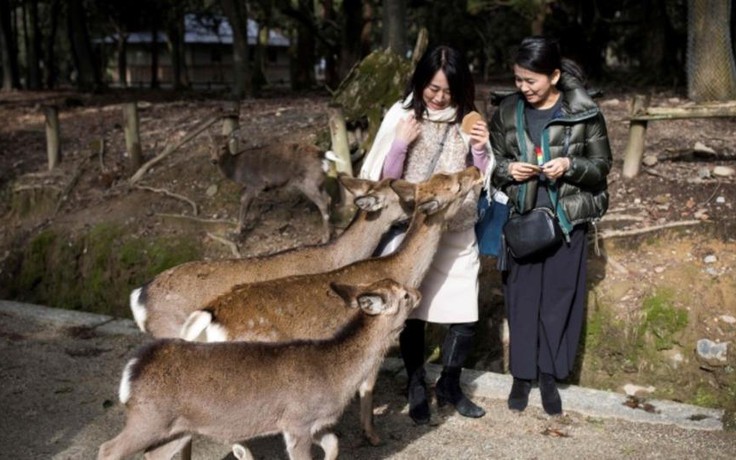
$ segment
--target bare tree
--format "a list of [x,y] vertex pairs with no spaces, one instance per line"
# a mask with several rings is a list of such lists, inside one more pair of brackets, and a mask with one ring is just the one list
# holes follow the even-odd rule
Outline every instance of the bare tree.
[[42,83],[40,63],[41,59],[41,44],[42,40],[39,22],[38,4],[37,0],[27,0],[23,6],[23,26],[26,51],[25,55],[26,59],[27,85],[28,89],[32,89],[37,90],[41,88]]
[[233,72],[234,82],[232,91],[234,97],[238,99],[252,94],[251,77],[251,70],[249,62],[247,35],[247,12],[246,5],[243,0],[221,0],[221,4],[224,12],[232,29],[233,37]]
[[12,21],[11,7],[9,1],[0,1],[0,52],[2,56],[2,73],[3,77],[2,88],[4,91],[20,88],[19,69],[17,58],[18,54],[11,25]]
[[723,101],[736,99],[736,65],[734,61],[734,54],[730,31],[731,7],[731,1],[716,0],[688,0],[688,51],[687,64],[688,86],[688,97],[695,101],[719,100]]
[[383,44],[384,48],[389,49],[389,48],[400,56],[405,57],[409,49],[407,33],[407,13],[406,0],[383,0],[383,13],[382,17],[383,23]]
[[72,54],[76,69],[78,73],[78,79],[77,84],[80,89],[93,89],[101,86],[101,79],[99,69],[95,62],[88,30],[86,14],[81,0],[68,0],[67,10],[68,30]]

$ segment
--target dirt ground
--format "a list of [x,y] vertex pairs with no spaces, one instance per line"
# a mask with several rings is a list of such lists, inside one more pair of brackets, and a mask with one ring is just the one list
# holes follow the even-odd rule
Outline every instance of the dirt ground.
[[[549,418],[535,400],[522,414],[509,411],[503,398],[474,398],[488,413],[480,420],[461,417],[447,407],[439,408],[432,402],[432,420],[429,425],[417,426],[410,420],[403,390],[406,377],[386,368],[378,377],[375,398],[375,424],[383,442],[375,448],[363,439],[358,421],[359,403],[355,397],[333,430],[339,439],[340,458],[359,460],[391,459],[397,460],[444,459],[482,460],[489,459],[622,459],[731,459],[736,445],[736,433],[713,430],[688,429],[670,424],[636,422],[605,416],[606,408],[592,414],[569,411],[564,417]],[[0,445],[4,458],[70,460],[95,458],[99,445],[113,437],[122,429],[125,418],[123,406],[117,402],[117,390],[122,369],[134,349],[151,340],[132,325],[114,325],[100,318],[78,325],[73,321],[49,323],[48,316],[41,318],[4,312],[0,316],[0,404],[4,410],[0,422]],[[246,443],[257,460],[287,459],[282,437],[275,435],[252,440]],[[233,460],[229,444],[197,436],[194,443],[193,458]],[[323,452],[315,445],[312,450],[314,458],[323,458]]]
[[[736,400],[732,349],[728,364],[717,368],[701,365],[694,354],[695,342],[700,339],[736,343],[736,326],[729,321],[736,316],[736,283],[733,270],[736,265],[736,177],[717,177],[712,174],[714,166],[736,167],[736,119],[694,119],[650,122],[647,133],[645,155],[649,163],[634,180],[624,180],[621,173],[628,132],[628,104],[635,93],[608,88],[598,101],[607,120],[615,164],[610,176],[611,208],[599,226],[598,253],[591,248],[589,317],[605,307],[620,324],[636,324],[646,300],[664,296],[670,305],[687,311],[687,326],[675,334],[675,342],[656,355],[630,361],[621,350],[609,350],[612,359],[582,369],[579,381],[605,389],[619,389],[626,383],[655,386],[657,396],[693,402],[692,393],[709,386]],[[83,234],[103,222],[125,226],[127,238],[144,240],[162,236],[194,239],[204,258],[233,257],[233,251],[221,238],[230,238],[238,212],[239,188],[220,175],[208,159],[208,136],[203,134],[182,145],[148,171],[139,182],[131,186],[126,179],[133,174],[125,148],[121,102],[138,100],[142,149],[147,162],[220,111],[227,99],[222,95],[129,91],[92,95],[63,92],[17,92],[0,94],[0,209],[3,225],[0,231],[0,284],[13,282],[18,266],[11,263],[39,232],[49,228],[71,235]],[[320,242],[320,217],[316,207],[296,192],[275,190],[258,197],[249,216],[249,232],[236,246],[242,257]],[[277,95],[241,102],[240,127],[254,143],[301,141],[315,142],[326,138],[328,96],[314,93],[305,95]],[[483,320],[489,336],[478,345],[476,368],[504,371],[503,303],[498,275],[491,259],[485,260],[481,277]],[[63,162],[53,172],[47,170],[43,107],[52,104],[60,105]],[[651,90],[652,106],[678,106],[687,102],[682,95]],[[484,104],[492,87],[480,85],[478,98],[487,114],[493,109]],[[34,300],[32,293],[0,289],[0,296],[13,291],[17,300]],[[670,361],[669,372],[654,372],[657,361]],[[721,402],[704,393],[699,403],[720,406]],[[594,363],[591,341],[582,360]],[[685,373],[695,386],[682,385],[676,378]],[[221,130],[219,122],[207,130],[214,136]],[[598,337],[599,349],[605,350],[605,341]]]

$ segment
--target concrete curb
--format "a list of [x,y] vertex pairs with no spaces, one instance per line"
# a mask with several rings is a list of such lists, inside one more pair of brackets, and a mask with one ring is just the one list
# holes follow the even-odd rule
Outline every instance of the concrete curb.
[[[569,385],[559,388],[565,410],[573,411],[591,417],[624,419],[632,422],[675,425],[686,429],[709,430],[722,430],[723,410],[707,408],[663,400],[646,400],[654,407],[654,412],[631,408],[625,405],[626,395],[617,393],[585,388],[573,385]],[[142,334],[132,320],[114,318],[109,316],[54,308],[11,301],[0,300],[0,313],[25,318],[54,327],[86,327],[95,329],[98,333],[109,334]],[[462,383],[471,395],[489,398],[506,400],[513,380],[509,375],[466,369],[462,375]],[[384,370],[398,374],[403,372],[403,365],[398,358],[387,358],[382,366]],[[439,376],[442,367],[430,363],[427,367],[428,381],[435,381]],[[529,402],[530,406],[542,407],[538,391],[533,390]]]

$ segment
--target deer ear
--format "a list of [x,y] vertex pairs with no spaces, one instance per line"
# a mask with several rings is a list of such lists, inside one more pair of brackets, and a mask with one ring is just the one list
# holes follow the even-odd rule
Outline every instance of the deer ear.
[[390,184],[391,188],[395,191],[402,201],[409,203],[414,203],[416,192],[416,186],[408,181],[400,179],[396,179],[398,180],[393,180]]
[[359,290],[356,286],[332,282],[330,285],[331,289],[339,296],[341,297],[348,307],[353,308],[358,308],[359,306],[355,298],[359,295]]
[[350,176],[343,172],[339,172],[337,178],[340,184],[348,191],[354,195],[359,195],[366,192],[373,183],[364,179],[356,178]]
[[372,315],[378,315],[386,309],[387,305],[385,297],[379,293],[375,292],[368,293],[361,293],[357,299],[359,307],[367,314]]
[[439,202],[435,199],[430,199],[418,205],[416,208],[428,215],[431,215],[438,211],[440,208]]
[[354,204],[362,210],[368,212],[375,211],[381,209],[383,205],[382,201],[375,196],[371,195],[358,196],[354,201]]
[[241,460],[253,459],[251,452],[246,447],[241,444],[233,444],[232,448],[232,452],[236,459]]

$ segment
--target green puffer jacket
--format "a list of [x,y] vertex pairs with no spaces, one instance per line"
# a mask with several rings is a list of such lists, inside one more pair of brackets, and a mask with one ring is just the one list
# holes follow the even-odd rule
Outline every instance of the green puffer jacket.
[[[566,154],[571,160],[571,168],[557,181],[549,187],[550,197],[553,203],[557,203],[556,215],[565,234],[569,233],[574,225],[601,219],[608,207],[607,176],[611,167],[612,159],[604,117],[579,80],[563,72],[558,85],[563,97],[562,108],[543,129],[543,149],[546,161]],[[523,126],[523,96],[518,92],[504,98],[490,122],[491,142],[496,163],[492,179],[493,185],[508,195],[514,212],[525,212],[534,207],[537,191],[538,181],[532,180],[522,183],[515,182],[508,170],[509,163],[520,161],[535,163],[534,146],[526,131],[517,130],[520,110]],[[519,139],[523,139],[524,145],[520,146]]]

